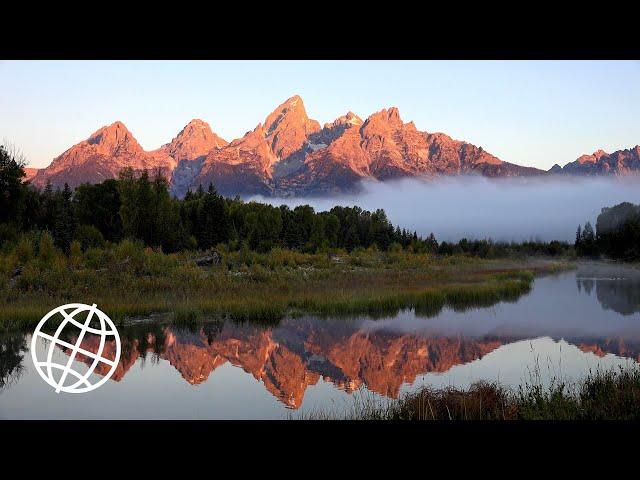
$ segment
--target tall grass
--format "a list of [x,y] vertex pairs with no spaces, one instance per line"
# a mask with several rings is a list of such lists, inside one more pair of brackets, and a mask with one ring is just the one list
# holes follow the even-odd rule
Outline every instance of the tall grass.
[[119,244],[81,250],[77,245],[68,257],[57,250],[45,233],[41,238],[24,237],[12,248],[3,248],[0,254],[0,325],[9,328],[32,325],[53,307],[70,302],[97,303],[117,321],[157,313],[172,313],[176,322],[187,323],[198,321],[201,317],[214,315],[240,320],[275,322],[287,314],[312,313],[323,315],[367,314],[376,316],[393,314],[401,309],[413,308],[420,315],[434,315],[446,306],[458,309],[490,305],[500,301],[513,301],[530,290],[534,276],[551,267],[534,267],[520,263],[462,258],[456,263],[452,257],[440,258],[422,254],[360,250],[350,253],[337,251],[330,254],[310,254],[276,249],[268,253],[259,253],[244,249],[232,252],[222,246],[218,250],[222,258],[219,264],[207,267],[198,267],[193,259],[207,252],[166,254],[127,240]]
[[574,383],[554,381],[545,386],[537,382],[528,382],[514,390],[495,382],[478,382],[465,389],[450,387],[437,389],[427,386],[415,392],[406,394],[396,400],[378,399],[372,396],[357,397],[350,407],[341,412],[331,411],[316,411],[301,415],[299,419],[406,420],[410,421],[433,420],[441,421],[456,420],[480,420],[484,421],[507,420],[640,420],[640,365],[616,369],[595,371]]

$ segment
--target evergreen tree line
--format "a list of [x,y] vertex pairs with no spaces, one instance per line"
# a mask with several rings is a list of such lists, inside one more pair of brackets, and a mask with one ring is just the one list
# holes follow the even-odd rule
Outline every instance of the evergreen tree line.
[[579,225],[576,234],[575,247],[576,255],[592,257],[603,255],[611,258],[625,260],[637,260],[640,256],[640,206],[626,202],[610,207],[604,207],[597,218],[595,231],[590,222],[586,222],[584,226]]
[[263,253],[277,247],[313,252],[334,248],[347,249],[375,247],[385,251],[394,245],[417,252],[436,252],[438,243],[433,235],[425,239],[412,232],[392,226],[382,208],[371,213],[358,207],[335,207],[327,212],[316,212],[309,204],[292,208],[226,198],[217,193],[213,185],[190,192],[181,201],[170,195],[167,180],[158,172],[152,177],[146,172],[135,176],[132,169],[124,169],[117,179],[110,179],[98,184],[82,184],[73,191],[65,184],[64,189],[54,189],[49,183],[41,192],[23,181],[24,175],[23,166],[4,148],[0,146],[0,189],[0,240],[8,240],[24,231],[45,230],[51,233],[57,247],[68,252],[72,240],[78,240],[84,248],[103,245],[105,241],[117,242],[126,238],[140,239],[146,246],[161,247],[166,253],[189,249],[208,249],[224,242],[238,249],[243,245]]
[[23,164],[4,148],[0,147],[0,240],[10,240],[25,231],[50,231],[57,247],[68,252],[72,240],[78,240],[84,249],[103,245],[105,241],[118,242],[126,238],[138,239],[148,246],[161,248],[166,252],[211,248],[221,243],[228,244],[233,248],[245,247],[262,252],[278,247],[310,252],[339,248],[350,251],[356,248],[403,249],[418,253],[435,253],[443,255],[463,254],[485,258],[514,255],[557,255],[567,253],[570,247],[567,242],[546,242],[536,241],[513,243],[463,239],[458,242],[438,242],[432,233],[424,239],[413,232],[393,226],[382,209],[372,212],[356,207],[335,207],[325,212],[316,212],[309,204],[292,208],[226,198],[217,193],[213,185],[190,192],[181,201],[170,195],[167,180],[158,172],[151,176],[146,172],[136,176],[131,168],[123,170],[117,179],[110,179],[98,184],[82,184],[73,191],[66,185],[61,189],[53,189],[49,183],[41,192],[24,181]]

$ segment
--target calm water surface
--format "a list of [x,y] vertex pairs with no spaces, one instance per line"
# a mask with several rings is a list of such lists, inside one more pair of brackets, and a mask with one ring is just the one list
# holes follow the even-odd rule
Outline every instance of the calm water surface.
[[[516,386],[536,376],[545,382],[554,377],[568,380],[580,378],[590,370],[633,364],[640,360],[640,271],[630,267],[584,264],[574,271],[536,279],[532,291],[512,303],[500,303],[491,307],[462,311],[447,309],[430,318],[416,316],[413,311],[402,311],[388,318],[319,318],[311,316],[286,320],[269,327],[249,323],[211,322],[188,329],[159,323],[146,322],[119,328],[124,348],[114,377],[99,389],[83,395],[58,394],[38,376],[30,359],[30,334],[0,335],[0,419],[246,419],[285,418],[316,410],[340,411],[349,408],[357,398],[391,399],[424,385],[443,386],[466,386],[481,379],[494,380]],[[56,346],[53,359],[65,364],[69,354]],[[77,357],[73,367],[79,371],[86,369],[90,359]],[[82,347],[95,351],[98,343],[87,337]],[[38,345],[41,357],[48,345],[44,339]]]

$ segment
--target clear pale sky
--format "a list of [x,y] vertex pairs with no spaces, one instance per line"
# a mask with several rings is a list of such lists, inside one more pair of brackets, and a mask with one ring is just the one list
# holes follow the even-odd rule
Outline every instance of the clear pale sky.
[[444,132],[457,139],[470,141],[506,161],[548,169],[555,163],[563,164],[600,148],[608,152],[640,144],[640,62],[514,61],[206,61],[0,61],[0,140],[11,142],[24,152],[31,166],[44,167],[55,157],[102,126],[121,119],[145,149],[152,150],[171,140],[191,118],[200,118],[210,123],[214,131],[229,141],[256,127],[280,103],[295,93],[303,97],[309,116],[323,124],[351,110],[363,118],[382,108],[397,106],[405,123],[413,120],[419,130]]

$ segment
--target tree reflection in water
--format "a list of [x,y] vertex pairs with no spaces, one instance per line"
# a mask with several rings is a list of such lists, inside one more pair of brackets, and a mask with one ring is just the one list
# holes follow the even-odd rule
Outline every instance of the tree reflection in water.
[[630,315],[640,312],[640,279],[632,278],[622,280],[618,279],[599,278],[576,278],[578,290],[590,296],[594,289],[598,301],[604,310],[611,310],[623,315]]
[[18,380],[24,369],[23,362],[24,355],[27,350],[26,336],[21,333],[3,335],[0,339],[0,391],[6,387],[14,383]]

